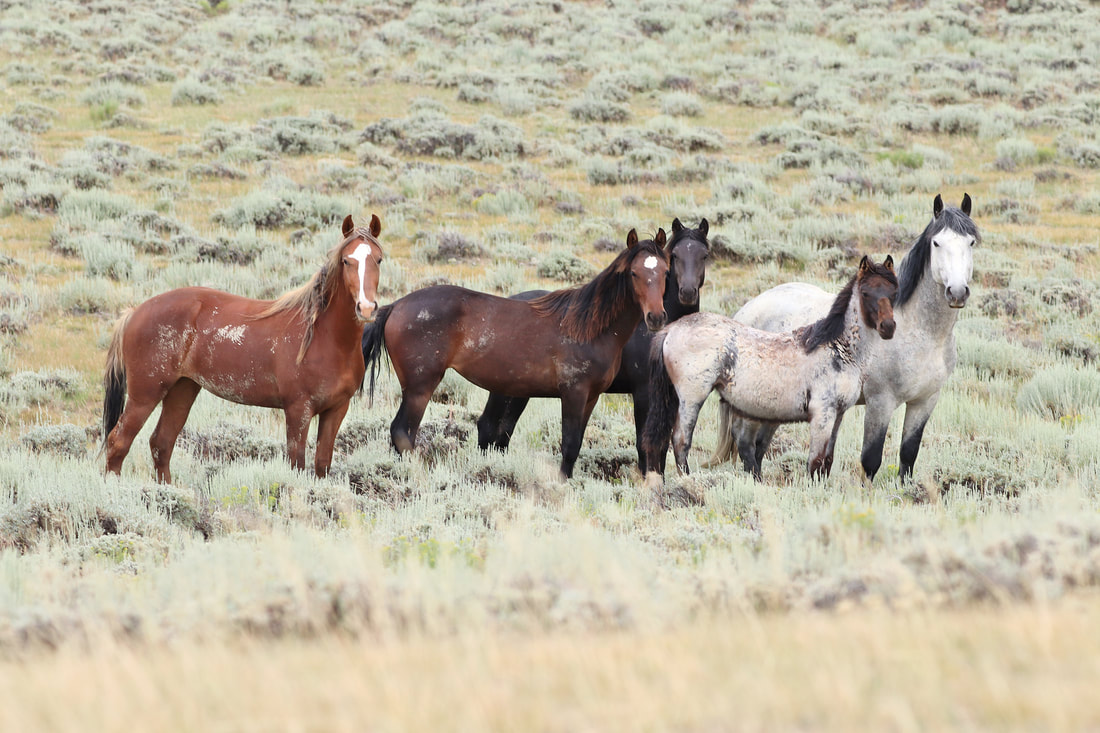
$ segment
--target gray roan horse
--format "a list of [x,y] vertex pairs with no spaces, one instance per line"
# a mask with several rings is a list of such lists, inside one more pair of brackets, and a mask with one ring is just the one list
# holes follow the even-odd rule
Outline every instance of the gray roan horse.
[[[875,340],[870,347],[871,364],[859,403],[866,405],[861,463],[867,479],[873,479],[880,467],[887,430],[892,414],[902,404],[906,405],[900,453],[900,479],[911,477],[924,429],[939,397],[940,391],[956,364],[956,348],[953,331],[959,310],[965,306],[970,293],[969,282],[972,272],[972,249],[981,236],[971,217],[972,198],[964,194],[960,208],[945,207],[939,194],[933,201],[933,219],[899,264],[898,275],[900,286],[896,304],[897,337],[889,341]],[[748,302],[734,316],[735,320],[769,331],[785,331],[812,322],[826,313],[833,296],[806,283],[789,283],[772,288]],[[732,457],[734,447],[750,441],[754,446],[756,463],[761,463],[778,425],[757,423],[736,417],[724,404],[720,408],[718,445],[707,465],[713,465]]]
[[[880,266],[864,256],[855,275],[835,298],[827,315],[811,325],[779,334],[756,329],[719,314],[701,313],[681,318],[656,336],[651,354],[650,411],[643,438],[648,468],[646,483],[658,484],[671,433],[677,468],[688,474],[688,456],[699,411],[710,392],[717,389],[723,402],[734,414],[770,423],[810,422],[809,473],[828,475],[832,465],[835,441],[844,413],[858,400],[868,364],[869,344],[880,339],[865,333],[870,329],[883,339],[891,339],[895,330],[893,306],[899,287],[889,255]],[[744,455],[745,469],[760,479],[760,470],[751,453]]]
[[[702,219],[696,229],[685,227],[677,217],[672,223],[672,235],[666,248],[670,260],[664,297],[665,311],[669,322],[698,311],[700,289],[705,281],[706,262],[709,256],[708,232],[709,226],[706,218]],[[606,393],[631,393],[633,400],[639,468],[645,474],[642,433],[648,412],[649,355],[653,334],[645,323],[639,323],[623,349],[619,370]],[[484,450],[490,447],[506,451],[516,425],[528,402],[527,398],[505,396],[495,392],[490,394],[482,414],[477,421],[479,447]],[[533,290],[518,294],[512,298],[529,301],[547,294],[545,290]]]

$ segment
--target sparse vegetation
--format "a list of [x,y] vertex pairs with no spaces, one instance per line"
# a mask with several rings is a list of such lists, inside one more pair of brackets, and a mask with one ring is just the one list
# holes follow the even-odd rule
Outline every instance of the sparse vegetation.
[[[436,651],[460,644],[441,670],[414,664],[415,673],[472,679],[466,647],[539,646],[526,670],[557,661],[576,635],[604,650],[616,640],[654,659],[664,688],[622,717],[579,717],[492,718],[485,703],[468,719],[425,718],[424,728],[663,728],[885,727],[1092,728],[1097,720],[1089,694],[1044,698],[1052,680],[1089,680],[1088,670],[1068,671],[1097,634],[1100,450],[1100,154],[1099,7],[1074,0],[1012,0],[967,8],[871,3],[458,3],[324,2],[0,2],[0,432],[0,649],[20,659],[19,682],[64,678],[38,654],[115,645],[109,655],[258,641],[264,654],[294,654],[271,640],[371,639],[370,660],[415,638]],[[632,409],[621,396],[600,398],[573,482],[554,480],[561,420],[557,403],[533,399],[505,455],[477,451],[475,422],[485,391],[451,375],[429,408],[416,456],[398,459],[387,443],[399,386],[383,373],[373,401],[353,400],[329,478],[317,480],[286,465],[281,416],[200,396],[174,457],[175,486],[154,486],[145,428],[120,478],[105,478],[97,446],[103,360],[114,320],[127,308],[170,287],[201,284],[270,299],[307,282],[339,239],[342,218],[382,218],[383,301],[443,280],[501,294],[582,283],[610,261],[632,227],[642,234],[708,217],[712,250],[702,308],[729,313],[764,288],[798,279],[837,289],[863,253],[901,255],[929,220],[934,195],[954,205],[967,191],[984,240],[976,247],[971,299],[956,327],[960,361],[925,432],[914,484],[896,483],[900,419],[891,428],[882,472],[870,487],[860,481],[861,410],[842,425],[832,479],[820,485],[803,476],[805,428],[783,431],[759,486],[730,464],[699,471],[650,496],[634,475]],[[825,696],[836,717],[778,703],[800,696],[761,693],[772,712],[738,719],[718,701],[673,715],[657,699],[692,699],[679,646],[653,642],[699,629],[743,629],[760,644],[737,647],[780,687]],[[936,670],[928,700],[987,682],[985,706],[906,706],[881,691],[897,660],[881,658],[867,675],[832,662],[829,684],[804,683],[816,645],[779,642],[848,628],[835,648],[874,655],[887,637]],[[49,727],[68,713],[14,694],[0,728]],[[1051,634],[1033,655],[1022,645],[1066,607],[1075,642],[1062,649]],[[965,616],[977,631],[936,648],[943,625]],[[1044,618],[983,637],[1002,615],[1027,612]],[[1023,669],[1040,658],[1047,674],[1032,687],[1000,669]],[[708,407],[696,431],[698,451],[708,452],[716,425]],[[362,728],[307,704],[318,716],[300,727]],[[187,701],[196,688],[191,668],[163,687]],[[412,685],[394,679],[389,706]],[[959,668],[938,665],[963,647]],[[191,728],[227,725],[187,716]],[[76,721],[105,721],[102,708]]]

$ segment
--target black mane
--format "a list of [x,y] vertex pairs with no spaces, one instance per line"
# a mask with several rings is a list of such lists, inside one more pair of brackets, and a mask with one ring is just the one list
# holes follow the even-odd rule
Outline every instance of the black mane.
[[[834,300],[827,315],[823,318],[803,328],[800,337],[805,352],[810,353],[819,346],[837,341],[844,333],[847,308],[855,290],[860,273],[856,272],[840,291]],[[897,278],[892,270],[881,264],[868,261],[870,274],[882,277],[897,284]]]
[[980,241],[980,233],[972,218],[956,207],[945,207],[938,217],[933,218],[924,231],[902,260],[898,268],[899,289],[895,307],[902,306],[911,299],[927,269],[930,260],[932,237],[946,229],[974,237],[976,241]]
[[561,327],[570,338],[580,342],[589,342],[605,330],[620,313],[624,304],[630,300],[631,294],[630,268],[635,258],[641,256],[657,256],[667,264],[668,257],[663,249],[653,240],[640,240],[636,246],[622,250],[609,266],[595,276],[589,283],[578,287],[559,290],[534,298],[531,302],[538,315],[555,316],[561,319]]

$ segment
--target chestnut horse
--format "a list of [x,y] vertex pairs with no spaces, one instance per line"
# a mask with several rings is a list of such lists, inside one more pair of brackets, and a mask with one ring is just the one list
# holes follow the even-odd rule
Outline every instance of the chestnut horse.
[[[708,222],[704,217],[696,229],[685,227],[677,217],[672,223],[672,234],[666,248],[670,262],[664,298],[665,311],[669,322],[699,311],[700,289],[705,282],[706,262],[709,257]],[[646,469],[642,441],[642,435],[649,407],[649,356],[653,333],[643,324],[639,324],[623,349],[620,369],[605,392],[631,394],[633,403],[639,468],[643,475]],[[516,425],[528,402],[526,398],[507,397],[493,393],[489,397],[477,422],[479,447],[484,450],[490,447],[506,451]],[[513,299],[532,300],[547,293],[537,290],[517,294]]]
[[377,310],[377,289],[382,252],[377,240],[381,227],[378,216],[372,216],[369,230],[356,227],[349,215],[342,224],[343,241],[330,252],[327,262],[307,284],[273,301],[255,300],[203,287],[179,288],[148,299],[118,321],[108,353],[104,384],[103,432],[107,456],[106,471],[118,474],[134,439],[158,403],[162,403],[161,415],[149,442],[158,481],[171,482],[170,461],[174,446],[196,397],[203,388],[232,402],[282,409],[286,415],[287,454],[294,468],[304,470],[307,433],[312,416],[319,416],[315,468],[317,476],[325,476],[330,466],[335,437],[354,393],[362,388],[365,369],[360,350],[363,323],[372,321]]
[[[828,474],[831,469],[836,438],[845,412],[857,401],[867,373],[872,342],[893,337],[896,326],[892,311],[899,287],[890,256],[880,265],[864,256],[855,274],[834,300],[827,316],[810,325],[784,333],[765,332],[717,314],[699,313],[677,320],[655,337],[651,358],[651,408],[642,440],[647,453],[647,484],[659,484],[671,433],[677,468],[688,474],[688,455],[699,410],[714,389],[735,414],[765,423],[810,422],[809,474]],[[760,468],[749,439],[741,452],[745,470],[760,480]]]
[[431,395],[449,367],[489,392],[513,398],[558,397],[562,404],[561,474],[571,477],[588,419],[599,397],[611,383],[619,369],[623,347],[643,317],[649,328],[656,331],[666,323],[663,299],[669,260],[665,251],[666,237],[662,228],[653,240],[639,241],[634,229],[627,236],[627,248],[586,286],[556,291],[529,301],[510,299],[448,285],[420,289],[381,309],[376,320],[363,334],[363,358],[370,367],[372,395],[376,367],[383,349],[387,351],[402,388],[402,401],[391,426],[391,442],[400,453],[414,448],[418,428]]

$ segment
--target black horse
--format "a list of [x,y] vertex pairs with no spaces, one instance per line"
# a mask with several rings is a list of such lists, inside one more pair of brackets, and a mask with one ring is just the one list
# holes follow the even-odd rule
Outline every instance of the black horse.
[[[706,218],[702,219],[697,229],[685,228],[677,217],[672,224],[672,235],[667,250],[670,254],[670,263],[664,297],[664,308],[670,322],[699,310],[699,291],[705,280],[705,265],[710,252],[707,237],[709,226]],[[653,334],[644,323],[640,323],[623,349],[620,367],[612,383],[605,391],[609,393],[631,394],[633,399],[639,467],[644,476],[646,468],[642,444],[642,434],[649,409],[649,355]],[[528,402],[528,398],[510,397],[491,392],[485,407],[477,422],[479,446],[483,451],[491,447],[506,451],[516,425]],[[534,300],[548,291],[525,291],[512,297],[518,300]]]

